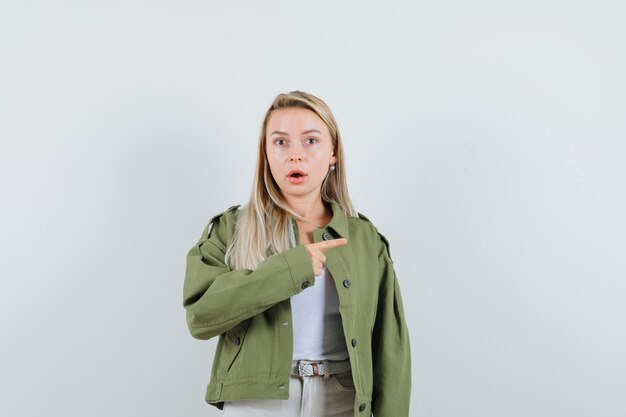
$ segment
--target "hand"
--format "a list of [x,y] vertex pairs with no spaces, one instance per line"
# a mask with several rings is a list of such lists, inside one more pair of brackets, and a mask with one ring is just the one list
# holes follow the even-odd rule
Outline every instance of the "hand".
[[341,246],[347,245],[347,239],[343,238],[333,239],[311,244],[304,245],[311,260],[312,265],[316,276],[320,275],[322,273],[322,269],[325,264],[326,258],[323,252],[329,249]]

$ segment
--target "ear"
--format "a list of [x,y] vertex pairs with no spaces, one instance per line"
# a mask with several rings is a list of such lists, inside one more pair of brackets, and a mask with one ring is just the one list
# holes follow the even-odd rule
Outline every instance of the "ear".
[[331,157],[330,162],[331,164],[335,164],[336,163],[336,159],[334,149],[332,153],[331,152]]

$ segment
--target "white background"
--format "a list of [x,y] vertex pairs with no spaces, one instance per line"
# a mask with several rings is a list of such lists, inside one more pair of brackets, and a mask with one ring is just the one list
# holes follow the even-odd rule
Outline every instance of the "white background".
[[411,417],[481,417],[626,416],[626,302],[626,133],[625,5],[620,1],[262,1],[109,1],[0,1],[0,277],[0,414],[4,416],[218,416],[217,410],[203,402],[215,341],[197,341],[188,334],[181,301],[185,256],[212,215],[248,200],[262,116],[277,93],[300,89],[324,98],[334,112],[344,138],[349,188],[358,211],[367,215],[388,238],[403,294],[412,343],[413,377]]

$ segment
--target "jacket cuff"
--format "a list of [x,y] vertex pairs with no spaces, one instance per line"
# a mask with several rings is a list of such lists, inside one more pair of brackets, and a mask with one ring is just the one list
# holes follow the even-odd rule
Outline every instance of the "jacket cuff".
[[294,293],[296,294],[310,286],[314,285],[314,278],[315,276],[309,255],[308,255],[304,246],[300,245],[283,252],[282,253],[288,265],[294,287]]

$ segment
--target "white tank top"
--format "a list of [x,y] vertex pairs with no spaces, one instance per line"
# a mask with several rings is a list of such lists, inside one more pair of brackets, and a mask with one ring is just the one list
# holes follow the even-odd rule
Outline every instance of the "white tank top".
[[329,270],[324,266],[321,275],[315,277],[315,284],[307,288],[291,298],[294,346],[293,355],[293,360],[344,360],[348,358],[348,354],[339,309],[339,300],[335,284]]

